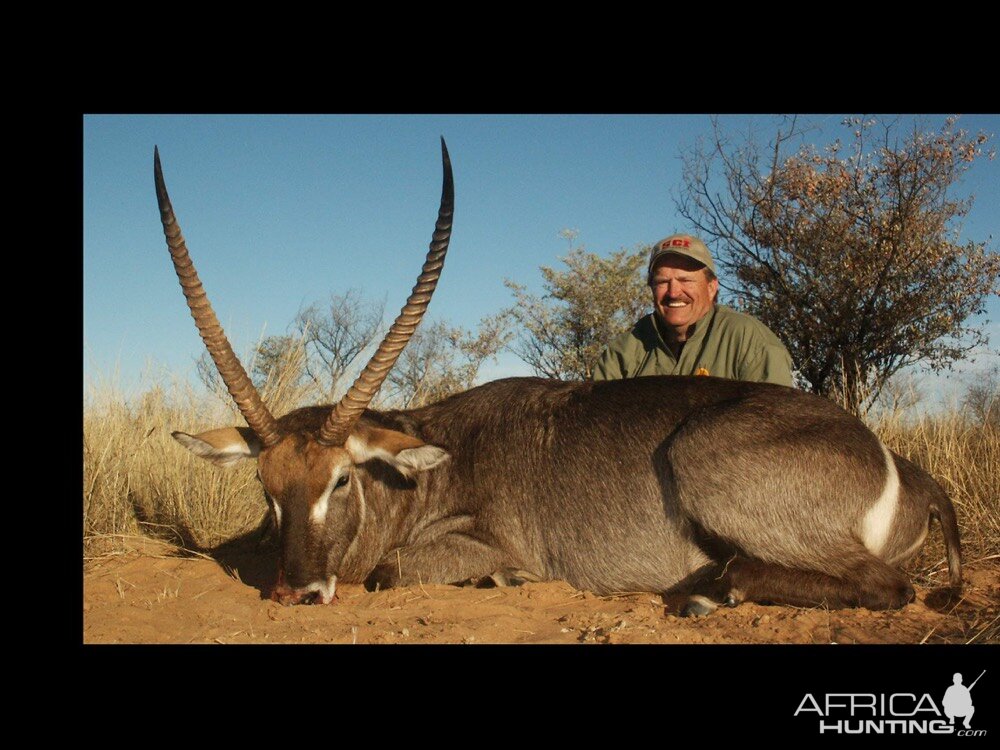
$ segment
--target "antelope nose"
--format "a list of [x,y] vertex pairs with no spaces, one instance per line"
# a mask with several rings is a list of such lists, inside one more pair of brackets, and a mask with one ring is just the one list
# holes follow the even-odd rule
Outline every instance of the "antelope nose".
[[303,588],[296,588],[289,585],[286,578],[283,566],[279,568],[278,579],[272,591],[270,598],[284,606],[288,606],[298,604],[313,604],[319,593]]
[[294,589],[283,582],[279,581],[272,590],[271,599],[285,606],[289,606],[299,604],[314,604],[318,597],[318,592],[299,589]]

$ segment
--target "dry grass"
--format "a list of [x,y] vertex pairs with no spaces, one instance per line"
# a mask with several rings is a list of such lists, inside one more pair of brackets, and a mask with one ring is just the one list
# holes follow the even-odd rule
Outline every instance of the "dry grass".
[[[171,382],[148,386],[140,397],[128,400],[113,384],[105,382],[93,386],[85,401],[84,422],[83,503],[85,556],[120,549],[127,538],[142,534],[199,549],[211,547],[258,527],[267,513],[252,462],[243,462],[230,469],[219,469],[185,451],[169,436],[172,430],[195,432],[213,427],[245,424],[235,408],[218,396],[199,394],[189,386]],[[889,447],[927,469],[942,484],[956,506],[966,561],[975,561],[999,554],[1000,543],[1000,430],[974,422],[957,411],[909,420],[896,416],[884,417],[872,426]],[[935,528],[912,569],[929,582],[943,583],[944,553],[940,534]],[[309,396],[292,390],[279,379],[266,385],[262,394],[276,414],[283,414]]]
[[[124,549],[136,535],[152,536],[192,549],[210,548],[260,525],[267,512],[252,462],[242,462],[226,470],[214,466],[181,448],[170,435],[175,429],[194,433],[215,427],[246,424],[228,397],[214,396],[175,381],[148,385],[137,398],[127,398],[114,381],[102,380],[91,386],[84,402],[83,511],[84,555],[94,556]],[[304,395],[289,387],[287,381],[277,377],[262,387],[262,395],[277,415],[297,406]]]
[[[1000,431],[993,425],[981,423],[956,410],[941,414],[907,419],[897,416],[885,417],[873,425],[874,430],[888,447],[927,470],[941,484],[955,506],[962,542],[964,560],[972,562],[996,557],[1000,551]],[[922,553],[915,562],[915,571],[926,574],[937,569],[941,575],[945,572],[944,550],[939,531],[933,530]],[[934,578],[940,584],[943,575]]]

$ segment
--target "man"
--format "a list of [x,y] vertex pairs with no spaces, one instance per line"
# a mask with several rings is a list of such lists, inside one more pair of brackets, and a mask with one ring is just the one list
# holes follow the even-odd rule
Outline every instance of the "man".
[[968,689],[962,684],[963,678],[961,673],[954,673],[953,678],[953,685],[948,687],[942,701],[946,715],[953,726],[956,717],[964,717],[963,725],[966,729],[970,728],[970,722],[975,710],[971,698],[971,685]]
[[596,365],[593,380],[606,380],[651,375],[709,375],[734,379],[792,385],[791,357],[779,339],[765,326],[754,318],[715,303],[719,287],[714,262],[706,245],[692,235],[676,234],[657,242],[651,251],[646,281],[652,292],[654,312],[638,321],[631,331],[612,340]]

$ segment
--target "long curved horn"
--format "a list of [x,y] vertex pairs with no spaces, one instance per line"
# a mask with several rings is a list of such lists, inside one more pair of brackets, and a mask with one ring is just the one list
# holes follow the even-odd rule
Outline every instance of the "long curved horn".
[[275,444],[280,438],[277,422],[268,410],[232,349],[206,295],[190,256],[173,211],[163,178],[158,149],[154,146],[154,179],[163,228],[172,260],[190,310],[200,334],[227,388],[247,422],[261,440],[265,447]]
[[420,275],[406,303],[377,350],[355,382],[337,405],[320,431],[319,443],[330,446],[344,446],[354,424],[377,392],[412,335],[425,312],[438,281],[450,240],[454,203],[454,190],[451,163],[445,142],[442,136],[443,183],[440,207],[433,238]]

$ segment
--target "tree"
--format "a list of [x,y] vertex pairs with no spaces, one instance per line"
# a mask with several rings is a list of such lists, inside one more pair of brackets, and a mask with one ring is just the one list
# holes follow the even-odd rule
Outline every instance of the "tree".
[[[281,393],[281,404],[309,402],[335,402],[351,383],[343,383],[365,363],[358,362],[360,354],[377,340],[382,332],[382,317],[384,306],[364,299],[360,291],[352,289],[342,294],[332,294],[326,306],[315,303],[299,312],[290,327],[290,333],[265,337],[256,346],[250,359],[248,372],[258,390],[271,392],[276,389]],[[197,360],[197,374],[204,384],[225,402],[231,400],[207,351]],[[267,399],[275,403],[277,392]]]
[[760,319],[787,343],[799,373],[813,392],[833,396],[858,413],[871,406],[886,381],[898,370],[921,361],[936,369],[947,367],[987,340],[984,331],[965,322],[983,311],[986,296],[997,291],[1000,257],[983,242],[960,242],[961,220],[972,206],[973,198],[955,199],[951,189],[975,160],[981,158],[991,136],[956,129],[956,118],[948,118],[937,133],[914,128],[906,134],[898,121],[851,118],[842,123],[851,130],[846,146],[838,140],[822,149],[812,145],[791,146],[805,135],[794,119],[785,122],[765,149],[752,137],[734,144],[715,121],[711,141],[698,144],[683,156],[684,186],[675,198],[677,209],[714,248],[724,290],[735,293],[737,306]]
[[[252,353],[248,370],[255,385],[271,408],[281,413],[305,404],[337,402],[369,359],[387,329],[381,319],[384,307],[365,300],[356,289],[332,295],[327,305],[312,304],[297,315],[288,334],[269,336],[259,342]],[[401,354],[377,397],[377,406],[407,408],[420,406],[472,387],[485,360],[495,356],[511,337],[505,317],[501,315],[481,321],[477,334],[439,322],[423,321]],[[233,403],[207,351],[197,360],[197,372],[202,382],[226,404]]]
[[963,407],[969,413],[982,425],[1000,429],[1000,365],[994,364],[987,370],[979,374],[968,386],[963,401]]
[[[568,269],[561,271],[544,266],[540,268],[544,279],[545,294],[541,297],[528,293],[524,286],[505,279],[506,286],[512,290],[517,304],[505,311],[522,329],[513,350],[540,377],[588,380],[599,355],[612,337],[630,329],[637,319],[650,310],[650,304],[645,275],[648,247],[631,251],[622,249],[604,257],[577,246],[561,259]],[[575,232],[560,233],[571,242],[576,236]]]
[[460,327],[453,328],[441,320],[430,325],[426,320],[410,340],[388,376],[384,394],[384,402],[404,408],[413,408],[437,401],[472,387],[485,360],[494,357],[512,338],[503,315],[483,319],[475,335]]
[[351,384],[344,382],[349,372],[353,375],[355,362],[366,348],[381,339],[385,302],[379,304],[363,299],[361,292],[351,288],[345,294],[332,294],[327,306],[311,305],[298,314],[293,325],[296,332],[305,342],[308,354],[304,363],[304,372],[317,389],[325,393],[326,400],[334,403]]

